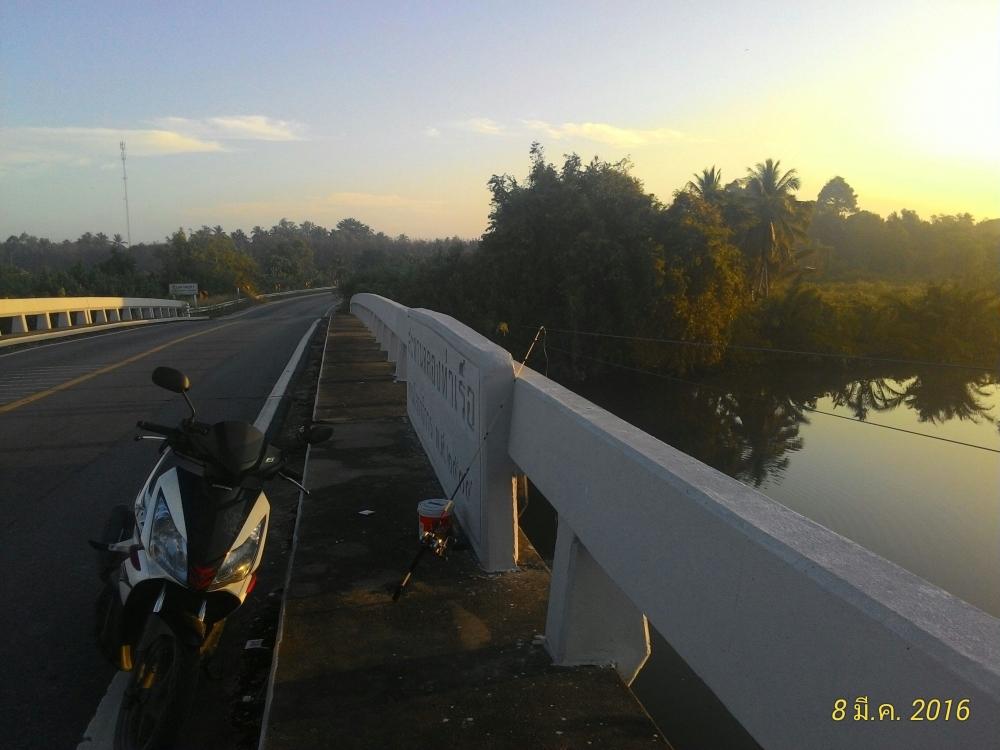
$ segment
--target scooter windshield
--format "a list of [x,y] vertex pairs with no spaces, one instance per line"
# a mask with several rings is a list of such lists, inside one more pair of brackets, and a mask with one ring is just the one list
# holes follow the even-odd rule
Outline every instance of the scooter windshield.
[[259,461],[265,445],[264,436],[259,430],[249,423],[240,421],[224,421],[213,424],[208,434],[192,436],[191,443],[198,453],[229,475],[237,476],[254,468]]

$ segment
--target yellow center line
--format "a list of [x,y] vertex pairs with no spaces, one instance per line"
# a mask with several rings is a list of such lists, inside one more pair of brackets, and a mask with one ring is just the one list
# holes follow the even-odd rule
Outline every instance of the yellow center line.
[[191,339],[238,324],[243,321],[238,321],[221,325],[205,330],[182,336],[120,361],[72,379],[48,389],[31,394],[15,401],[0,405],[0,414],[10,412],[28,404],[32,403],[101,375],[115,370],[182,342]]

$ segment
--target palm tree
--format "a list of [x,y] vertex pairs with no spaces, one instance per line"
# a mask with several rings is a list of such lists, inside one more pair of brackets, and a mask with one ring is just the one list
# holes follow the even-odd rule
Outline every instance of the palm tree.
[[723,190],[721,179],[721,169],[716,169],[715,164],[709,169],[703,169],[701,175],[694,174],[694,180],[688,182],[686,188],[695,195],[710,203],[717,202],[722,194]]
[[801,184],[795,170],[791,169],[782,174],[780,170],[780,161],[769,159],[748,170],[746,193],[748,206],[753,216],[753,223],[746,237],[747,250],[756,258],[756,279],[753,292],[764,297],[768,296],[770,266],[778,268],[793,261],[792,248],[796,240],[805,236],[805,213],[792,194],[800,188]]

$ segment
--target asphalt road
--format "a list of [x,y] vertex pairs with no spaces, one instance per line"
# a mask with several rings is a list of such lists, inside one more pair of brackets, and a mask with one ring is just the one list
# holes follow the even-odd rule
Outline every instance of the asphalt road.
[[253,421],[304,332],[335,300],[327,293],[270,304],[227,318],[147,326],[0,354],[0,562],[3,584],[0,605],[0,745],[6,748],[75,748],[115,672],[99,655],[93,641],[93,604],[100,587],[87,539],[98,536],[111,506],[132,501],[156,458],[157,443],[133,441],[137,419],[172,424],[187,413],[182,399],[151,384],[150,373],[158,364],[181,368],[194,383],[190,394],[202,420],[238,419]]

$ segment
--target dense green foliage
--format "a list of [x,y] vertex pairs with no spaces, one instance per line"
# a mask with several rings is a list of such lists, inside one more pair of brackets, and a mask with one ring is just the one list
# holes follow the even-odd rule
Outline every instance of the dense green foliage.
[[249,236],[240,229],[228,234],[219,226],[186,231],[179,229],[163,242],[126,247],[120,235],[85,234],[75,241],[56,243],[24,234],[10,237],[0,246],[0,297],[111,295],[166,297],[171,282],[195,282],[208,294],[230,294],[238,287],[252,293],[335,284],[344,273],[361,274],[368,268],[389,266],[391,260],[430,257],[443,248],[469,245],[458,240],[414,241],[404,236],[391,238],[354,219],[344,219],[331,231],[307,221],[300,225],[284,219],[270,229],[254,227]]
[[442,310],[518,352],[523,352],[540,324],[551,330],[553,348],[565,350],[576,375],[595,371],[601,361],[682,370],[751,357],[732,345],[992,364],[1000,350],[1000,220],[976,222],[970,215],[936,216],[927,222],[906,209],[887,218],[859,209],[856,191],[840,176],[830,179],[814,201],[798,200],[799,177],[772,158],[756,164],[743,178],[726,183],[716,166],[704,169],[666,204],[644,190],[626,162],[583,161],[572,153],[557,168],[534,143],[526,180],[496,174],[487,182],[492,198],[488,229],[479,241],[393,239],[350,217],[332,229],[284,220],[271,228],[227,233],[220,227],[176,232],[164,242],[125,248],[120,237],[86,234],[74,242],[53,243],[25,235],[8,238],[0,248],[0,296],[107,294],[165,295],[170,282],[195,280],[205,292],[268,291],[339,283],[346,299],[359,290],[380,293],[411,306]]
[[[941,216],[925,222],[908,210],[885,219],[858,209],[856,193],[841,176],[828,181],[815,201],[797,201],[798,177],[770,158],[747,170],[747,177],[723,185],[721,171],[714,167],[702,171],[665,207],[629,173],[629,164],[593,161],[586,165],[574,154],[559,168],[546,162],[538,145],[532,147],[530,170],[524,183],[508,175],[494,175],[488,183],[493,197],[490,224],[477,250],[456,247],[424,260],[395,260],[349,277],[346,292],[373,291],[407,304],[445,311],[520,353],[542,323],[550,329],[553,348],[570,353],[576,374],[601,369],[598,360],[683,370],[728,359],[742,364],[760,358],[726,348],[729,344],[855,355],[884,356],[990,364],[1000,351],[1000,220],[975,223],[970,216]],[[586,336],[587,331],[693,343],[689,346]],[[509,338],[496,332],[501,322]]]

